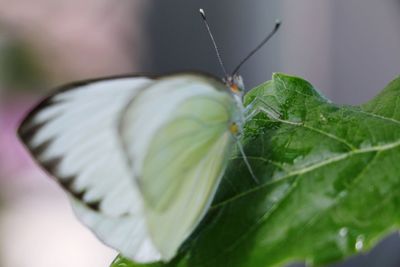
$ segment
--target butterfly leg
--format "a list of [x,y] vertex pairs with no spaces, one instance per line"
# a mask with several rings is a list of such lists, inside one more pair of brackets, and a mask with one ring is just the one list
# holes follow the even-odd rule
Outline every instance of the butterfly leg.
[[258,184],[260,183],[258,179],[254,173],[254,172],[244,150],[243,146],[240,140],[236,140],[237,145],[241,154],[245,164],[249,171],[249,172],[256,184]]

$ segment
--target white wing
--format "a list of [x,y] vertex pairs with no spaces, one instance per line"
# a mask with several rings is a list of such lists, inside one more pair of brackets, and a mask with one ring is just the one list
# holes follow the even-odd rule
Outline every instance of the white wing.
[[125,216],[117,217],[109,217],[101,213],[94,211],[81,203],[83,202],[72,199],[75,213],[85,225],[89,226],[96,235],[107,244],[120,252],[125,256],[139,263],[145,263],[159,261],[161,258],[160,254],[154,246],[152,241],[149,236],[144,216],[135,214],[126,214]]
[[74,210],[81,221],[91,228],[94,233],[107,244],[118,250],[124,255],[140,262],[146,262],[159,260],[160,256],[149,239],[142,214],[143,204],[127,164],[126,156],[122,150],[118,134],[118,122],[124,109],[136,94],[155,81],[144,77],[122,77],[112,79],[96,80],[68,85],[46,99],[33,110],[23,122],[19,130],[19,135],[37,161],[78,201],[73,201]]
[[210,204],[226,166],[228,156],[234,141],[228,129],[231,122],[239,118],[240,111],[233,97],[228,92],[222,82],[206,76],[187,74],[180,74],[173,76],[168,76],[151,85],[142,93],[133,100],[123,115],[121,123],[121,134],[132,171],[134,174],[145,203],[145,211],[148,229],[153,242],[161,254],[164,261],[168,261],[175,256],[179,248],[204,216]]

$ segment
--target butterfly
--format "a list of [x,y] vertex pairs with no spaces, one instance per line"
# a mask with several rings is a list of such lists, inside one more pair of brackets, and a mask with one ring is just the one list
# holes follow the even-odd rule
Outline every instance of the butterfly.
[[[25,118],[18,129],[18,135],[33,157],[58,183],[69,194],[76,216],[102,241],[136,262],[169,261],[176,255],[180,247],[193,231],[207,212],[226,168],[230,154],[235,145],[244,153],[239,141],[246,119],[246,111],[242,103],[244,87],[242,77],[236,74],[238,67],[232,75],[227,75],[223,80],[208,74],[197,72],[182,72],[161,76],[131,75],[96,79],[72,83],[59,88],[38,104]],[[222,65],[217,48],[205,17],[204,11],[200,10]],[[278,29],[279,24],[257,49],[263,45]],[[247,159],[243,157],[253,175]]]

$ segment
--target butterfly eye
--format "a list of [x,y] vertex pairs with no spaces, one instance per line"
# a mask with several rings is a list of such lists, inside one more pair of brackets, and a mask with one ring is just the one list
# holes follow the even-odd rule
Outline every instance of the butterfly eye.
[[223,80],[231,92],[232,93],[236,95],[242,96],[242,94],[244,91],[244,86],[242,77],[239,75],[235,75],[233,76],[228,76],[225,78]]
[[235,93],[236,94],[240,92],[240,90],[237,84],[232,84],[230,87],[231,92]]

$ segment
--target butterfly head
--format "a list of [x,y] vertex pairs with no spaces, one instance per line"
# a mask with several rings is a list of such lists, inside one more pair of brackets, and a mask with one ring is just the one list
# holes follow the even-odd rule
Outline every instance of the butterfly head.
[[227,76],[224,80],[225,83],[229,89],[232,94],[235,95],[240,96],[238,97],[242,98],[244,91],[244,85],[242,76],[235,74],[231,76]]

